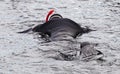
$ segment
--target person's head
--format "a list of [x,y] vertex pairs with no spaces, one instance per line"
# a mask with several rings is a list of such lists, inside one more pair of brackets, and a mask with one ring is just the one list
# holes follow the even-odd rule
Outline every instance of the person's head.
[[53,11],[55,10],[53,9],[49,11],[46,17],[46,22],[48,22],[50,20],[57,18],[61,18],[63,17],[59,14],[57,14]]
[[48,19],[50,20],[58,18],[64,18],[59,14],[54,14]]

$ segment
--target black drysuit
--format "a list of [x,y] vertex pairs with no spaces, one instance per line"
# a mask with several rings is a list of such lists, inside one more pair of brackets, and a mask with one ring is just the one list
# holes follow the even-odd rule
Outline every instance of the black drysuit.
[[47,22],[43,24],[41,24],[37,26],[32,29],[34,32],[38,32],[42,34],[46,34],[50,36],[48,37],[52,38],[50,39],[54,41],[55,40],[59,40],[63,39],[67,36],[68,37],[76,38],[78,35],[82,35],[83,33],[87,33],[92,30],[88,28],[82,28],[80,25],[73,21],[69,19],[65,18],[56,18],[51,20],[50,20]]

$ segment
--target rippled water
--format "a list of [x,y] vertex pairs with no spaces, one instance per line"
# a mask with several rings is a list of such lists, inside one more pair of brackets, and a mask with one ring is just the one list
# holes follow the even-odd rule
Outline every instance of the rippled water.
[[[0,0],[0,74],[119,74],[120,66],[120,35],[120,1],[118,0],[65,0],[15,0]],[[17,34],[18,31],[32,27],[36,25],[44,22],[47,12],[51,9],[55,9],[57,13],[60,13],[64,17],[69,18],[79,23],[83,26],[88,26],[93,29],[97,30],[97,31],[86,34],[77,38],[77,42],[82,42],[86,41],[94,43],[99,43],[97,49],[103,52],[105,61],[104,62],[94,61],[85,62],[77,60],[73,61],[62,61],[44,57],[45,56],[49,53],[55,53],[53,52],[44,53],[40,50],[52,50],[59,49],[54,43],[50,44],[46,44],[42,39],[37,39],[35,34]]]

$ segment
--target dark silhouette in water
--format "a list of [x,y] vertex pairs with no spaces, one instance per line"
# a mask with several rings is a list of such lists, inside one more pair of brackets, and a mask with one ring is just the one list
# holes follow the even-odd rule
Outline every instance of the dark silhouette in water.
[[[84,28],[80,26],[80,25],[73,21],[67,18],[63,18],[60,14],[53,14],[48,21],[42,24],[38,25],[33,28],[31,28],[27,30],[20,32],[17,33],[25,33],[30,31],[31,29],[33,32],[37,32],[44,37],[44,35],[48,35],[51,39],[51,40],[55,41],[53,40],[59,40],[61,36],[62,39],[62,35],[64,37],[69,36],[73,38],[75,38],[79,35],[81,35],[85,33],[88,33],[92,31],[96,31],[88,28],[89,27]],[[59,37],[59,39],[55,39],[58,37]]]
[[[96,31],[91,29],[90,29],[87,27],[82,27],[77,23],[72,20],[67,18],[63,18],[60,14],[54,14],[49,18],[49,16],[52,12],[53,13],[53,11],[49,11],[51,12],[47,15],[46,22],[42,24],[40,24],[38,25],[33,28],[31,28],[21,32],[17,32],[20,33],[26,33],[30,31],[37,32],[41,35],[41,37],[46,39],[48,41],[72,41],[73,45],[74,44],[74,40],[76,37],[86,33],[88,33],[92,31]],[[103,56],[102,52],[98,51],[99,50],[94,49],[94,46],[87,42],[84,42],[80,44],[82,46],[77,49],[80,49],[80,51],[77,51],[81,53],[79,54],[78,55],[80,55],[82,59],[87,60],[92,58],[96,56],[98,56],[97,59],[101,58]],[[74,46],[72,49],[72,52],[69,48],[65,48],[66,50],[66,52],[62,52],[60,51],[59,53],[61,61],[62,60],[66,60],[68,61],[73,60],[77,57],[77,54],[75,48]],[[58,59],[59,59],[59,57],[55,58]]]

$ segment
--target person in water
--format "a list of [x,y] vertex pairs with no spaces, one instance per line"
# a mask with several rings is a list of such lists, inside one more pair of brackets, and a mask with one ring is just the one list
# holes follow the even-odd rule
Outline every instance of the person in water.
[[50,40],[51,41],[63,40],[61,39],[65,40],[63,39],[76,38],[78,36],[79,36],[85,33],[88,33],[95,30],[90,29],[87,27],[83,28],[85,27],[82,27],[77,23],[72,20],[67,18],[63,18],[60,14],[53,14],[54,10],[52,10],[50,11],[49,12],[46,18],[46,22],[42,24],[40,24],[36,26],[35,27],[22,32],[18,32],[20,33],[24,33],[30,31],[28,30],[32,30],[34,32],[38,32],[42,37],[46,37],[46,35],[49,36]]
[[[80,24],[77,23],[72,20],[67,18],[63,18],[60,14],[53,14],[54,10],[53,10],[49,11],[49,12],[46,18],[46,22],[42,24],[40,24],[36,26],[33,28],[31,28],[27,30],[20,32],[18,33],[25,33],[31,30],[34,32],[38,32],[43,38],[49,39],[49,41],[74,41],[74,40],[76,37],[86,33],[88,33],[92,31],[96,31],[91,29],[90,29],[87,27],[81,27]],[[102,52],[99,51],[94,49],[94,46],[89,43],[81,43],[81,47],[77,49],[80,49],[79,53],[80,51],[80,54],[78,54],[83,56],[80,58],[85,58],[87,57],[92,58],[88,56],[92,56],[93,58],[93,56],[102,55]],[[61,57],[65,60],[72,60],[74,59],[73,54],[71,55],[69,55],[69,50],[68,48],[67,52],[63,53],[65,52],[60,52],[60,57],[63,56]],[[73,52],[76,50],[72,50]],[[76,58],[76,54],[75,52],[75,56]]]

